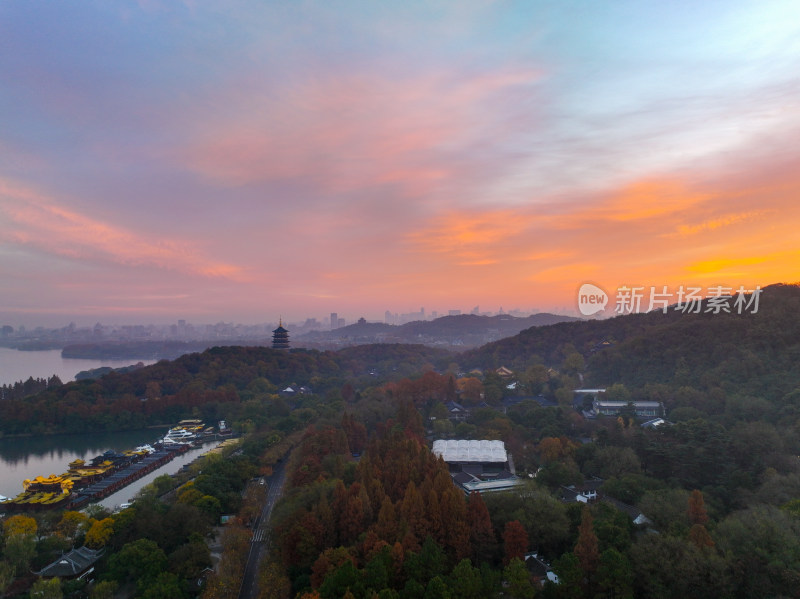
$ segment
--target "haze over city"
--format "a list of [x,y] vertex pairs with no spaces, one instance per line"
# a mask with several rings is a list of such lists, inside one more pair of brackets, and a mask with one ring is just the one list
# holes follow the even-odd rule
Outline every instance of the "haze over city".
[[787,1],[744,2],[406,3],[48,3],[33,1],[0,3],[0,324],[62,326],[70,322],[271,322],[337,313],[383,321],[384,311],[447,310],[549,309],[574,305],[577,288],[586,280],[611,290],[621,285],[753,286],[797,280],[800,168],[800,3]]

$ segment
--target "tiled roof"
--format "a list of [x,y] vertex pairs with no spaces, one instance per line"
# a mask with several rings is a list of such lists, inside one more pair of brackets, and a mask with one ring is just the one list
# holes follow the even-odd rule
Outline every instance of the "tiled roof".
[[50,577],[69,578],[79,575],[93,565],[103,555],[103,550],[93,550],[86,547],[80,547],[69,552],[63,555],[57,560],[46,566],[36,574],[43,577]]

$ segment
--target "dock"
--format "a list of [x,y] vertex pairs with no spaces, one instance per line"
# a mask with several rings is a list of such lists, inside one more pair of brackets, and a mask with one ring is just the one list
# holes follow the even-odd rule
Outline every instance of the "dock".
[[177,445],[172,447],[159,449],[139,461],[117,471],[109,476],[78,491],[67,509],[77,509],[92,501],[102,499],[129,485],[134,481],[154,471],[169,462],[177,456],[189,450],[190,445]]

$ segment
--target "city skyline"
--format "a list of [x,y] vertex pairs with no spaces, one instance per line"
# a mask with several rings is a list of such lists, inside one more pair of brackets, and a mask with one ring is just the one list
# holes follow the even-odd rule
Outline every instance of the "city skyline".
[[442,314],[452,309],[574,311],[577,289],[587,281],[610,291],[623,285],[753,287],[797,280],[800,175],[800,4],[787,1],[632,2],[535,4],[520,2],[285,4],[163,3],[156,0],[136,4],[5,2],[0,12],[0,324],[55,327],[75,323],[263,322],[338,315],[373,320],[425,306]]

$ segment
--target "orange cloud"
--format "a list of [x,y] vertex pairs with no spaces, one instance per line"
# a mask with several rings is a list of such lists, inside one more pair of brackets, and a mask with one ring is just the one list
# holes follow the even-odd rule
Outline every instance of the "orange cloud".
[[533,206],[447,213],[429,221],[427,226],[406,236],[407,243],[436,264],[439,281],[452,281],[453,287],[464,289],[465,270],[491,264],[490,273],[466,270],[487,288],[495,286],[508,292],[513,289],[553,301],[571,300],[580,281],[593,281],[612,290],[620,285],[671,286],[694,284],[754,285],[795,279],[800,256],[796,243],[800,209],[795,200],[800,192],[800,177],[788,169],[765,182],[758,179],[734,181],[724,177],[715,180],[707,175],[702,185],[688,178],[648,178],[600,196],[575,197],[568,203],[540,200]]

